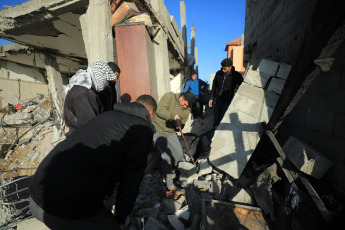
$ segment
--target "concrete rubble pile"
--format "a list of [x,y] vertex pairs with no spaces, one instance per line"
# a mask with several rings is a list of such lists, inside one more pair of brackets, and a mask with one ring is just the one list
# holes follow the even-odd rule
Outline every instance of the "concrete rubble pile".
[[37,97],[21,103],[15,107],[10,105],[2,109],[1,113],[0,144],[0,210],[1,214],[0,229],[5,226],[9,228],[11,226],[16,227],[17,223],[31,216],[28,207],[28,188],[30,179],[38,165],[52,148],[58,143],[56,123],[52,112],[49,98],[45,98],[39,95]]

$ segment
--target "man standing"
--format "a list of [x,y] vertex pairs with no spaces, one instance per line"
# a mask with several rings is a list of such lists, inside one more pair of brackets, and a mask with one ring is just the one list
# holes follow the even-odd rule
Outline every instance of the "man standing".
[[[114,110],[102,113],[75,131],[53,149],[42,161],[33,177],[30,189],[30,209],[34,217],[43,222],[51,229],[63,230],[74,229],[124,229],[126,217],[131,213],[145,170],[149,151],[152,146],[153,130],[152,122],[157,106],[156,101],[150,95],[142,95],[133,103],[115,104]],[[103,201],[114,192],[115,183],[119,183],[116,198],[116,216],[104,208]]]
[[194,118],[197,118],[202,116],[203,108],[203,104],[199,102],[202,102],[202,98],[200,98],[200,90],[207,87],[207,83],[199,79],[195,70],[193,69],[191,69],[191,80],[187,81],[187,82],[183,91],[184,92],[190,91],[191,92],[196,96],[196,100],[193,107],[192,108],[192,113]]
[[102,61],[97,61],[92,64],[85,70],[80,70],[70,79],[69,83],[66,88],[66,96],[64,104],[64,115],[63,113],[64,120],[69,129],[68,135],[93,118],[99,114],[105,111],[103,103],[100,97],[100,92],[104,90],[108,85],[108,81],[112,81],[117,78],[110,66],[106,63]]
[[172,191],[176,191],[176,188],[173,182],[172,175],[172,171],[183,158],[183,151],[179,140],[175,132],[182,129],[188,118],[190,113],[189,107],[192,106],[195,100],[195,94],[189,92],[179,94],[167,93],[161,98],[159,103],[156,116],[153,120],[153,124],[156,130],[153,138],[156,147],[160,153],[163,161],[161,167],[162,174],[166,177],[165,178],[168,190]]
[[121,71],[119,67],[116,63],[112,62],[109,62],[107,63],[111,69],[114,73],[116,77],[116,79],[110,80],[108,80],[108,85],[104,90],[100,92],[100,97],[102,102],[104,106],[104,110],[107,111],[111,111],[117,101],[117,92],[115,86],[116,88],[116,83],[119,79]]
[[214,101],[214,128],[215,130],[220,123],[231,102],[233,98],[235,93],[240,85],[243,81],[243,77],[239,72],[235,71],[235,67],[231,65],[234,64],[230,58],[225,58],[221,63],[222,68],[216,74],[213,81],[211,98],[209,101],[209,107],[212,107]]

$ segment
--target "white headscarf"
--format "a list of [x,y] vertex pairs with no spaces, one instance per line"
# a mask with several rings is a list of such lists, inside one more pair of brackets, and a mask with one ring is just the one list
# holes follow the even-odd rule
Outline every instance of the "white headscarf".
[[78,70],[76,74],[69,80],[69,83],[65,89],[66,93],[75,85],[77,85],[85,87],[89,89],[92,88],[97,92],[99,92],[106,88],[109,84],[108,81],[117,79],[114,73],[111,69],[108,64],[102,61],[97,61],[88,67],[86,71],[84,70]]

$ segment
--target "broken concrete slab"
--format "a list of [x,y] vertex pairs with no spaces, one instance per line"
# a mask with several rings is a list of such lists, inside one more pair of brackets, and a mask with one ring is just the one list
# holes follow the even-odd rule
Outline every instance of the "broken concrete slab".
[[161,204],[162,212],[163,212],[168,215],[171,214],[175,213],[176,211],[180,209],[182,205],[174,200],[175,199],[164,199]]
[[234,126],[233,130],[217,130],[213,138],[211,153],[209,159],[212,165],[228,174],[237,180],[243,171],[255,148],[260,139],[259,133],[250,131],[251,132],[244,131]]
[[233,197],[230,199],[232,202],[236,202],[250,204],[255,204],[255,202],[251,196],[245,189],[241,188],[238,192],[235,193],[237,194],[230,195]]
[[176,212],[175,215],[178,217],[176,218],[180,218],[180,217],[186,220],[189,220],[190,214],[189,208],[187,204],[186,206],[185,206]]
[[17,230],[49,230],[49,228],[43,223],[35,218],[31,218],[26,220],[25,220],[18,223],[17,226]]
[[166,228],[167,227],[156,219],[152,217],[149,217],[149,218],[146,223],[144,227],[144,229],[157,230],[165,230]]
[[179,221],[176,215],[168,215],[168,218],[169,222],[174,229],[177,230],[185,230],[185,226]]
[[265,214],[269,215],[271,220],[275,221],[275,216],[273,204],[272,191],[272,185],[276,182],[282,179],[277,175],[277,164],[273,164],[269,167],[263,172],[258,176],[256,183],[249,187],[252,189],[256,202],[261,209],[262,209]]
[[[267,90],[250,85],[245,82],[244,81],[239,88],[233,99],[220,124],[214,134],[212,141],[209,159],[211,165],[226,173],[235,179],[238,179],[255,149],[260,139],[263,130],[261,126],[262,121],[268,123],[279,99],[278,90],[277,93],[267,91]],[[278,69],[279,63],[263,60],[260,64],[260,72],[264,72],[268,74],[274,75]]]
[[23,113],[17,112],[17,113],[9,115],[4,116],[3,119],[3,124],[4,126],[9,125],[17,125],[32,124],[34,123],[33,116],[32,114],[28,113]]
[[179,180],[182,187],[188,187],[193,181],[193,180],[198,178],[196,166],[191,163],[187,162],[179,162],[177,171],[178,170],[180,173],[180,180]]
[[211,165],[209,164],[207,159],[200,159],[202,160],[198,160],[199,168],[198,175],[203,175],[207,174],[212,173],[212,169],[213,170]]
[[279,94],[280,94],[283,89],[285,84],[285,80],[284,79],[272,78],[270,82],[267,90],[271,92],[273,92]]
[[218,194],[220,190],[220,188],[218,188],[218,184],[216,182],[212,181],[206,181],[194,180],[193,183],[196,188],[203,192],[207,192],[211,194]]
[[263,72],[259,72],[259,70],[253,70],[253,66],[249,66],[248,72],[247,73],[244,79],[244,82],[255,87],[264,88],[266,85],[271,76],[268,74]]
[[290,136],[288,140],[287,140],[282,148],[286,154],[287,158],[301,171],[315,178],[320,179],[330,168],[333,164],[333,162],[322,156],[323,155],[311,147],[311,146],[304,142],[292,136]]

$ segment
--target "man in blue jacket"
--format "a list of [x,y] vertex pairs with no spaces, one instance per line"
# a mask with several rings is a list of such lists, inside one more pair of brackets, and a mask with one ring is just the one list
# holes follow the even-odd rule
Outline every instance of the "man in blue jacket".
[[194,118],[200,117],[202,116],[203,108],[203,104],[201,103],[202,101],[200,93],[201,88],[202,89],[206,89],[208,85],[207,83],[199,79],[195,70],[193,69],[191,69],[191,80],[187,81],[187,82],[183,91],[184,92],[190,91],[192,93],[196,96],[196,100],[192,109],[192,113]]

